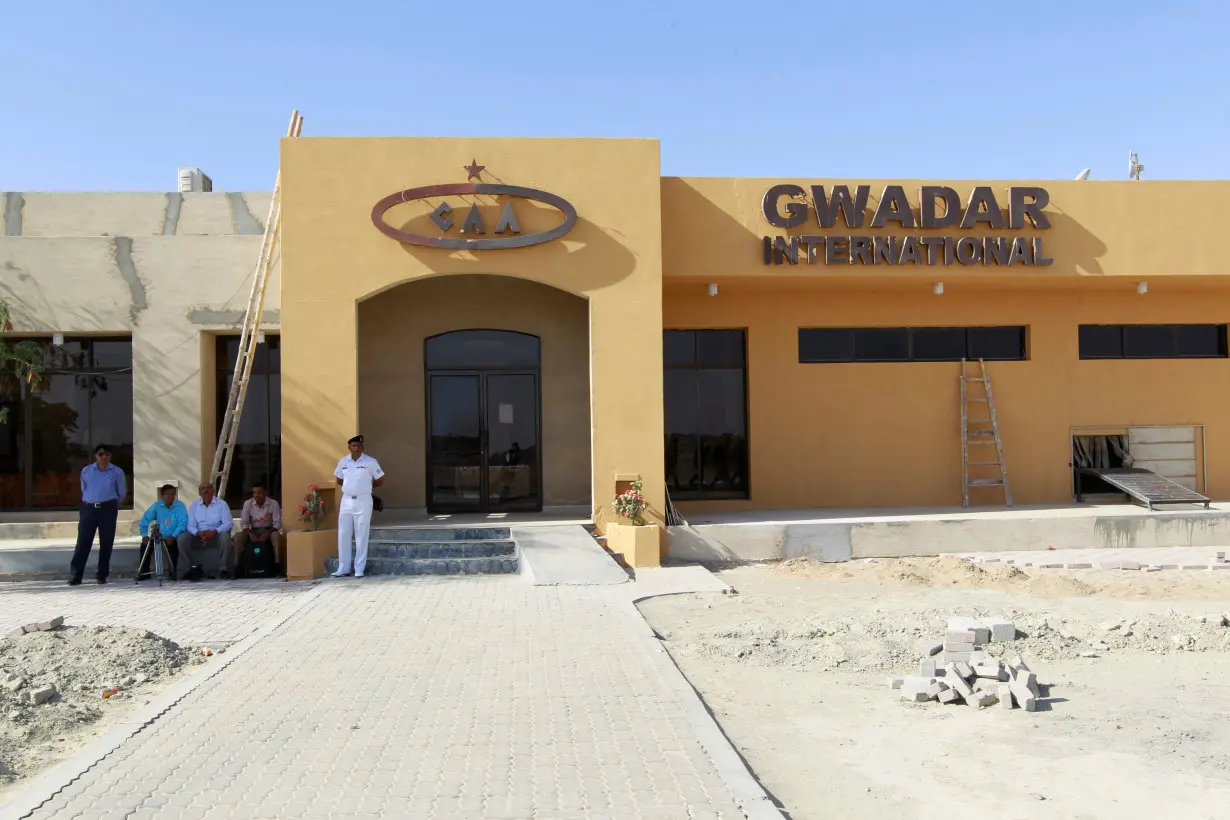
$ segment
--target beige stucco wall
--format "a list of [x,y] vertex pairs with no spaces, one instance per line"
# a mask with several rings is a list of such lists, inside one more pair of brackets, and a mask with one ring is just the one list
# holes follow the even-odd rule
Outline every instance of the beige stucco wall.
[[[214,375],[201,363],[212,361],[212,332],[235,332],[242,318],[261,241],[259,231],[267,215],[269,194],[165,194],[161,193],[89,194],[0,194],[4,212],[0,242],[0,294],[11,303],[16,331],[43,334],[132,334],[134,362],[134,498],[138,508],[153,501],[155,482],[174,477],[192,487],[208,471],[215,433],[212,414]],[[266,300],[266,330],[277,330],[281,280],[275,265]]]
[[[286,279],[282,302],[283,478],[286,496],[292,497],[308,484],[328,480],[347,439],[359,424],[358,304],[406,282],[434,276],[483,273],[530,280],[583,297],[589,305],[592,482],[595,507],[608,509],[621,476],[641,476],[655,516],[665,509],[662,427],[662,292],[659,146],[655,140],[316,138],[282,140],[283,217],[282,242]],[[380,232],[372,223],[372,207],[386,196],[414,186],[466,182],[464,166],[474,160],[485,166],[483,179],[547,191],[571,202],[580,217],[572,231],[561,239],[526,248],[472,252],[403,245]],[[521,219],[526,232],[541,230],[551,211],[523,205]],[[414,213],[408,208],[389,217],[401,225]],[[420,226],[427,221],[425,209],[414,218]]]
[[393,288],[358,305],[359,417],[368,452],[378,458],[389,478],[381,494],[386,505],[422,509],[426,504],[424,339],[435,334],[462,329],[500,329],[532,334],[541,338],[541,418],[542,486],[544,507],[591,504],[588,312],[586,300],[553,288],[515,278],[475,275],[430,278]]

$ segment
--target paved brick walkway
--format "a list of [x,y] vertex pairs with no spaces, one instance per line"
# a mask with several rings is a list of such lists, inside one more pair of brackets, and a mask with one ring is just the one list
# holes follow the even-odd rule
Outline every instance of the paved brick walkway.
[[0,584],[0,635],[21,624],[47,620],[58,615],[65,616],[67,624],[77,626],[100,625],[145,629],[181,644],[239,641],[285,608],[293,605],[293,599],[313,586],[310,582],[290,583],[277,581],[185,582],[158,587],[157,582],[143,582],[138,585],[120,580],[101,586],[90,583],[70,588],[62,581]]
[[[601,587],[532,587],[518,577],[379,579],[332,582],[278,628],[32,814],[33,818],[218,818],[381,817],[471,820],[645,818],[704,820],[744,818],[698,733],[677,674],[629,602],[648,589],[663,593],[688,577],[664,569],[644,574],[644,583]],[[721,587],[698,576],[690,582]]]

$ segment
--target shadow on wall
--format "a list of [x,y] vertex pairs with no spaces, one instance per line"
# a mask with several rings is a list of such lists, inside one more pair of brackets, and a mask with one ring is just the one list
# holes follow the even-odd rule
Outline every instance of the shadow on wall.
[[[609,231],[580,217],[574,228],[561,238],[536,246],[504,250],[497,253],[532,256],[533,268],[542,271],[571,271],[577,278],[575,286],[567,287],[570,282],[543,282],[582,296],[588,291],[610,286],[631,276],[636,268],[637,257],[615,238],[617,231]],[[446,250],[402,243],[400,248],[437,274],[488,274],[517,275],[509,271],[492,270],[492,254],[490,250],[481,258],[471,252]],[[425,214],[397,226],[402,230],[433,236],[442,235]],[[522,237],[539,229],[538,223],[525,219],[522,226]],[[493,218],[487,225],[486,238],[496,238]],[[446,235],[451,238],[462,238],[455,225]],[[464,210],[451,213],[459,223],[464,217]],[[403,282],[397,282],[389,285],[386,290]],[[365,294],[365,299],[377,294]]]

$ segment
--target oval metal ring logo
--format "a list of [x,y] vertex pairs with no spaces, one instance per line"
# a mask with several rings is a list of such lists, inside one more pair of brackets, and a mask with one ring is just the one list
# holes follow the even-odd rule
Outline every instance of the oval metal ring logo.
[[[418,187],[392,194],[380,200],[373,208],[372,221],[376,228],[389,237],[403,243],[435,248],[457,250],[493,250],[526,247],[551,241],[567,234],[577,223],[577,212],[569,202],[559,196],[532,188],[508,185],[466,182]],[[522,235],[510,200],[506,205],[494,232],[500,234],[510,231],[513,235],[479,238],[434,237],[395,228],[385,220],[385,214],[396,205],[423,199],[453,195],[478,195],[482,194],[532,200],[552,206],[562,212],[563,220],[559,225],[549,230]],[[454,210],[446,203],[441,203],[430,215],[431,221],[445,233],[454,223],[446,216]],[[475,205],[471,205],[469,214],[462,224],[462,233],[482,234],[486,231]]]

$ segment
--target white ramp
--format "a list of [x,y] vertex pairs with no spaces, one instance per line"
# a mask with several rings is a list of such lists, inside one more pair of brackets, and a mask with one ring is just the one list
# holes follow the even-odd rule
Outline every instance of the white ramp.
[[537,586],[566,585],[609,585],[627,583],[629,578],[626,572],[616,563],[611,555],[601,548],[585,528],[579,525],[538,525],[527,527],[512,527],[511,535],[519,550],[521,571]]

